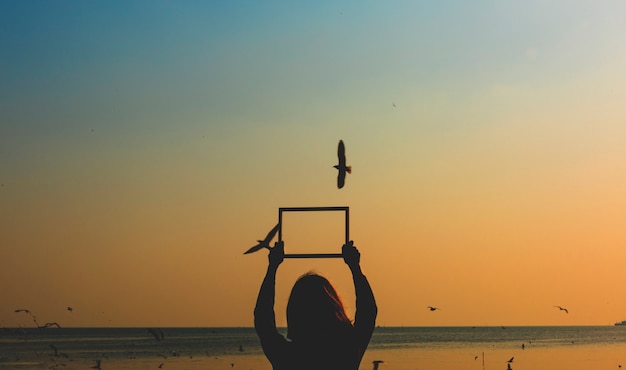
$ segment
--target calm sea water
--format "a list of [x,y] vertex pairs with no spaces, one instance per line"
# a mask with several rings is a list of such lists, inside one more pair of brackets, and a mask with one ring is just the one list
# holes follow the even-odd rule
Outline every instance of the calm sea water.
[[[561,369],[576,370],[619,369],[619,365],[626,367],[626,327],[601,326],[597,327],[395,327],[377,328],[360,369],[373,369],[372,361],[377,358],[386,362],[378,368],[382,370],[407,369],[508,369]],[[0,368],[13,369],[88,369],[96,366],[99,360],[102,369],[181,369],[272,369],[263,355],[254,328],[85,328],[11,329],[5,328],[0,333]],[[515,361],[507,363],[512,356]]]

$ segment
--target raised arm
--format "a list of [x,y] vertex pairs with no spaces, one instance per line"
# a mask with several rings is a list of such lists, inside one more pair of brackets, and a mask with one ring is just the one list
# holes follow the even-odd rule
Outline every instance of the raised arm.
[[360,254],[357,248],[354,246],[352,240],[342,247],[342,253],[344,261],[347,264],[351,271],[355,288],[356,302],[356,309],[354,325],[357,341],[363,354],[370,340],[374,330],[377,313],[377,308],[373,292],[366,277],[363,274],[360,265]]
[[279,346],[284,345],[285,341],[284,337],[279,333],[276,327],[276,322],[274,309],[276,272],[279,266],[283,261],[284,257],[284,246],[283,242],[278,242],[270,251],[268,258],[269,262],[266,274],[261,286],[254,311],[254,324],[265,354],[271,362],[275,355],[280,351]]

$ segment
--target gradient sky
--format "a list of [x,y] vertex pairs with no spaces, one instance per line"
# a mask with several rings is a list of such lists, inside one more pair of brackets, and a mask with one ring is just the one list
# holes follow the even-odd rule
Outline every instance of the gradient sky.
[[[626,232],[626,3],[622,1],[395,1],[345,1],[326,2],[186,1],[85,2],[81,1],[1,1],[0,11],[0,326],[33,326],[29,317],[13,310],[27,307],[43,322],[55,321],[65,326],[252,326],[254,302],[266,268],[267,252],[241,255],[277,223],[279,206],[350,206],[350,233],[362,255],[362,266],[372,285],[379,305],[378,325],[603,325],[626,319]],[[352,313],[354,298],[349,273],[341,259],[287,260],[278,271],[277,324],[285,325],[284,310],[290,287],[300,274],[313,269],[329,277],[338,287]],[[304,227],[298,237],[325,252],[340,251],[341,227],[331,213],[327,218],[304,214],[289,220],[292,227]],[[344,189],[336,189],[336,145],[343,138],[352,170]],[[287,252],[298,245],[285,238]],[[553,306],[568,307],[568,315]],[[429,313],[428,305],[442,308]]]

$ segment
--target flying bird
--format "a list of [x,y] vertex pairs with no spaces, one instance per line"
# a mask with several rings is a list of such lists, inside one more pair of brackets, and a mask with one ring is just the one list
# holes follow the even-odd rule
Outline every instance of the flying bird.
[[263,248],[271,249],[270,244],[269,244],[279,230],[280,224],[277,224],[267,235],[264,240],[257,240],[258,244],[254,246],[247,250],[244,254],[248,254],[253,253],[262,249]]
[[70,306],[69,306],[65,309],[68,311],[72,312],[73,310],[74,309]]
[[163,331],[160,328],[158,332],[154,329],[152,328],[145,330],[150,334],[158,341],[164,340],[165,335]]
[[427,306],[427,308],[431,311],[435,311],[441,309],[436,307],[431,306]]
[[27,309],[17,309],[13,311],[17,313],[22,312],[29,314],[33,320],[33,321],[36,325],[38,327],[40,326],[35,315],[29,310]]
[[[65,353],[59,352],[56,346],[55,346],[51,344],[48,346],[51,347],[54,351],[54,357],[60,357],[69,358],[69,356]],[[65,366],[67,365],[63,365],[61,366]]]
[[56,326],[57,328],[61,328],[61,327],[58,323],[54,322],[48,322],[41,326],[38,326],[38,328],[42,329],[51,327]]
[[564,312],[568,314],[569,313],[567,308],[564,308],[560,306],[553,306],[560,309],[558,310],[566,311]]
[[96,360],[96,365],[91,367],[93,369],[103,370],[101,368],[101,360],[99,359]]
[[339,189],[343,188],[345,181],[346,173],[351,173],[351,166],[346,166],[345,146],[342,140],[340,140],[338,146],[338,165],[332,166],[338,170],[337,185]]
[[514,357],[512,357],[507,361],[505,362],[509,363],[512,363],[514,361]]

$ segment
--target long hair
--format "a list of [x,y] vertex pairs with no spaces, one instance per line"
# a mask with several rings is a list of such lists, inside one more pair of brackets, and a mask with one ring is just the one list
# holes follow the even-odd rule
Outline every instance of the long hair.
[[347,315],[342,301],[332,284],[325,278],[313,272],[309,272],[299,277],[292,289],[287,306],[287,322],[288,330],[287,337],[294,342],[305,343],[316,343],[321,346],[326,341],[338,341],[345,337],[354,327]]

